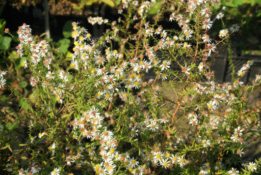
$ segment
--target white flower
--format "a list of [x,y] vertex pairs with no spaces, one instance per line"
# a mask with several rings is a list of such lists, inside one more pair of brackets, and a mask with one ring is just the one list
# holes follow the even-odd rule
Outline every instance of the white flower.
[[237,24],[233,24],[230,28],[231,32],[235,32],[239,31],[239,26]]
[[163,157],[163,154],[160,152],[153,152],[154,158],[153,159],[158,162],[159,161],[161,161]]
[[141,167],[139,167],[135,169],[131,172],[135,175],[143,175],[144,173],[144,169]]
[[211,42],[210,36],[206,34],[203,34],[202,36],[202,40],[205,42],[209,42],[207,43]]
[[0,77],[3,78],[3,76],[7,74],[7,71],[0,71]]
[[59,72],[59,76],[61,80],[62,78],[63,82],[67,82],[68,81],[68,77],[67,74],[69,73],[67,73],[62,70],[62,71]]
[[101,136],[101,138],[105,141],[111,140],[113,137],[113,132],[105,130],[105,131],[102,132],[100,136]]
[[208,43],[207,46],[208,51],[209,49],[208,56],[210,56],[212,51],[213,53],[216,49],[216,46],[213,42],[212,44]]
[[4,87],[6,83],[6,80],[4,78],[0,77],[0,88]]
[[211,11],[207,8],[205,8],[201,10],[201,15],[206,17],[210,17]]
[[21,61],[21,67],[27,68],[27,61],[25,59],[22,63]]
[[207,105],[209,110],[214,110],[218,109],[219,105],[219,102],[216,100],[211,100]]
[[160,66],[161,70],[164,71],[162,70],[166,69],[170,68],[170,62],[165,60],[164,60]]
[[172,155],[170,159],[171,159],[173,165],[174,163],[174,165],[177,164],[178,160],[178,156],[176,155]]
[[188,75],[190,74],[190,68],[188,67],[183,67],[182,70],[182,72]]
[[229,32],[228,29],[222,29],[219,33],[219,37],[223,38],[227,36]]
[[167,33],[164,29],[160,34],[162,38],[166,38],[167,34]]
[[237,153],[241,158],[243,154],[244,154],[243,149],[239,149],[238,148]]
[[72,60],[71,64],[70,65],[71,68],[78,70],[79,69],[78,65],[78,61],[76,60]]
[[160,75],[162,80],[166,80],[167,78],[167,74],[165,73],[161,73]]
[[54,79],[54,73],[50,71],[48,71],[47,75],[46,73],[46,78],[49,79]]
[[240,126],[237,126],[239,127],[234,130],[234,134],[239,134],[237,135],[242,136],[243,128],[242,130]]
[[140,163],[139,162],[133,158],[131,159],[130,160],[130,167],[134,168],[136,166]]
[[156,132],[154,131],[158,130],[159,127],[155,121],[153,121],[147,126],[151,131]]
[[60,175],[60,171],[59,168],[55,168],[51,173],[51,175]]
[[91,147],[87,149],[90,156],[93,156],[95,153],[95,147],[93,147],[95,146]]
[[233,168],[229,171],[228,170],[228,174],[231,175],[235,175],[239,174],[239,171]]
[[130,133],[132,137],[134,137],[138,136],[138,131],[135,127],[133,128],[132,129]]
[[190,48],[191,46],[192,45],[186,42],[184,42],[183,45],[184,48]]
[[179,167],[183,167],[186,163],[186,161],[183,156],[182,156],[178,158],[178,164],[181,166]]
[[224,14],[220,12],[220,13],[217,14],[216,18],[218,19],[222,19],[224,16]]
[[211,19],[206,19],[203,21],[203,25],[202,28],[205,29],[210,29],[212,26],[213,22],[211,21],[209,20]]
[[256,82],[257,82],[261,79],[261,75],[256,75],[255,83]]
[[52,59],[47,59],[43,61],[44,66],[48,68],[49,71],[50,67],[49,65],[51,64],[52,60]]
[[165,168],[169,168],[170,162],[166,159],[162,159],[164,160],[160,161],[160,164]]
[[233,134],[231,137],[231,138],[234,142],[238,142],[239,138],[239,135],[237,134]]
[[173,21],[175,17],[175,13],[173,12],[170,16],[169,21]]
[[200,64],[198,66],[199,71],[202,72],[204,67],[205,66],[203,62],[200,62]]
[[12,171],[12,166],[9,162],[7,165],[6,163],[6,169],[8,172],[12,172],[13,170]]
[[41,170],[40,166],[39,168],[38,165],[33,165],[31,169],[32,173],[35,174],[40,172]]
[[39,132],[38,137],[41,138],[45,135],[45,132],[41,133],[40,134]]
[[37,80],[33,77],[31,77],[29,81],[30,81],[31,86],[36,86],[37,82]]
[[210,146],[210,141],[205,139],[203,140],[202,141],[203,147],[205,147],[205,148],[209,146]]
[[56,146],[54,142],[53,144],[48,147],[48,150],[52,152],[53,154]]
[[184,30],[184,34],[186,39],[190,39],[192,37],[193,31],[191,30]]
[[24,174],[28,172],[22,169],[24,168],[22,168],[18,171],[19,173],[19,175],[26,175]]
[[257,170],[257,166],[256,163],[250,162],[247,167],[249,167],[247,168],[251,171],[256,171]]

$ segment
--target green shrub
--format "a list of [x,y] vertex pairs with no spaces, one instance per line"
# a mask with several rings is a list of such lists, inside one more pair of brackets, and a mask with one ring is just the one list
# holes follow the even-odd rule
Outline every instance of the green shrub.
[[[100,17],[89,17],[88,22],[94,25],[106,24],[109,29],[96,41],[91,38],[91,34],[77,23],[72,23],[73,54],[64,56],[46,41],[32,36],[30,26],[25,24],[18,29],[19,43],[17,47],[18,58],[10,64],[9,71],[0,73],[1,101],[4,106],[1,112],[1,133],[0,138],[1,158],[5,163],[0,165],[5,171],[15,174],[68,174],[72,173],[95,174],[231,174],[239,172],[243,174],[260,173],[260,161],[245,163],[242,157],[245,148],[249,143],[248,138],[259,136],[260,128],[258,124],[258,106],[250,106],[247,102],[248,95],[261,84],[259,74],[251,85],[244,85],[240,80],[254,62],[248,61],[234,76],[232,82],[217,84],[210,68],[210,57],[222,43],[228,41],[230,35],[239,30],[236,24],[220,30],[218,40],[211,39],[209,35],[214,20],[222,20],[222,12],[215,16],[212,12],[216,2],[204,0],[192,1],[163,1],[159,12],[152,20],[149,15],[151,9],[157,2],[124,1],[118,6],[123,17],[111,22]],[[158,24],[165,11],[170,5],[176,7],[168,20],[179,25],[180,29],[165,29]],[[177,98],[166,99],[161,82],[167,80]],[[61,40],[59,47],[63,46],[63,40]],[[68,50],[67,38],[65,43]]]

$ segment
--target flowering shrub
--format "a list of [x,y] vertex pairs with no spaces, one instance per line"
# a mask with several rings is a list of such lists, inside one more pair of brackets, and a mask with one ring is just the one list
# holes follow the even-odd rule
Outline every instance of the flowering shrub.
[[[147,15],[157,2],[124,0],[119,6],[121,17],[116,21],[110,21],[101,17],[89,17],[88,21],[94,25],[106,24],[109,28],[98,41],[92,40],[90,32],[75,21],[72,25],[73,51],[70,61],[58,55],[48,42],[33,36],[29,25],[24,24],[18,29],[19,43],[16,50],[20,57],[14,63],[17,72],[2,71],[0,75],[0,86],[6,96],[1,101],[10,101],[19,102],[19,107],[13,106],[17,111],[12,113],[8,107],[14,104],[6,104],[2,111],[0,130],[1,159],[5,162],[2,166],[5,170],[14,174],[71,174],[79,172],[86,174],[208,174],[243,174],[260,173],[260,159],[255,162],[245,162],[242,157],[251,135],[259,136],[258,113],[261,106],[249,106],[246,99],[252,91],[261,84],[260,74],[251,85],[244,85],[240,80],[254,62],[249,61],[235,74],[232,82],[217,84],[209,66],[211,63],[209,58],[220,44],[228,40],[229,36],[240,28],[236,25],[222,29],[216,39],[210,37],[210,30],[215,20],[222,20],[223,16],[222,11],[215,16],[212,9],[218,2],[210,0],[162,2],[160,11],[153,20]],[[177,82],[182,86],[175,100],[165,100],[160,84],[166,80],[171,87]],[[158,24],[160,18],[171,3],[176,7],[168,19],[173,23],[177,23],[180,29],[167,30]],[[12,72],[16,77],[10,78]],[[8,74],[9,80],[4,79]]]

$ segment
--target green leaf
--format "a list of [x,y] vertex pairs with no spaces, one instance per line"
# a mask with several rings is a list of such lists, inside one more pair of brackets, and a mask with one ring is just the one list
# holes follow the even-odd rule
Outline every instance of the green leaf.
[[254,6],[257,2],[259,0],[250,0],[251,6]]
[[11,42],[12,38],[5,36],[1,36],[0,39],[0,50],[5,51],[7,51],[10,47]]
[[19,59],[19,55],[16,51],[12,51],[9,55],[8,57],[10,61],[14,62],[13,63],[18,59]]
[[21,67],[20,60],[21,62],[21,58],[16,60],[15,61],[15,68],[18,69]]
[[222,6],[235,7],[235,5],[234,5],[232,0],[226,1],[227,0],[222,0],[221,2]]
[[4,95],[2,95],[0,99],[0,102],[6,102],[8,100],[8,96]]
[[23,110],[27,111],[32,108],[31,107],[31,106],[28,100],[24,98],[23,98],[19,100],[19,104],[23,109]]
[[70,40],[65,38],[66,39],[62,39],[58,41],[59,48],[58,46],[59,53],[60,52],[61,52],[65,54],[65,52],[66,54],[70,45]]
[[18,124],[17,122],[11,123],[12,122],[8,122],[6,125],[6,127],[9,131],[13,130],[17,128]]
[[114,7],[115,5],[113,1],[111,0],[100,0],[111,7]]
[[244,2],[245,4],[245,0],[233,0],[233,2],[232,2],[234,6],[239,6],[243,4]]
[[27,82],[23,81],[21,82],[19,82],[18,85],[20,88],[24,88],[29,84]]
[[39,96],[38,90],[37,92],[35,89],[32,93],[32,94],[29,95],[29,99],[32,103],[36,103]]
[[85,2],[81,1],[80,3],[76,5],[76,4],[73,5],[73,9],[78,10],[82,10],[85,4]]
[[115,3],[117,6],[120,5],[121,1],[120,0],[116,0]]
[[70,38],[71,37],[73,28],[72,27],[72,22],[74,22],[70,20],[68,21],[67,21],[63,27],[63,36],[66,38]]
[[21,63],[26,60],[26,57],[22,57],[22,58],[15,60],[14,64],[15,62],[15,68],[18,69],[21,67]]
[[149,11],[148,14],[152,16],[156,15],[159,11],[161,7],[162,2],[161,4],[161,2],[158,2],[153,5],[152,6]]
[[256,16],[257,17],[261,17],[261,12],[258,12]]
[[69,52],[68,51],[65,57],[65,61],[71,61],[73,56],[73,53]]
[[0,19],[0,37],[4,31],[6,25],[6,21],[4,19]]
[[98,2],[98,0],[89,0],[85,3],[87,6],[91,6],[93,4]]
[[56,104],[57,100],[56,101],[56,96],[55,95],[51,97],[50,100],[51,104],[54,105]]

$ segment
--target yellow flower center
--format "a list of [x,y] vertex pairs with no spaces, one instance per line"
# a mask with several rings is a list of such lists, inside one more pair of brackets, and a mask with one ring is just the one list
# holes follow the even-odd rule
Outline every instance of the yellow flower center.
[[70,66],[70,67],[75,68],[76,64],[75,63],[71,63]]

